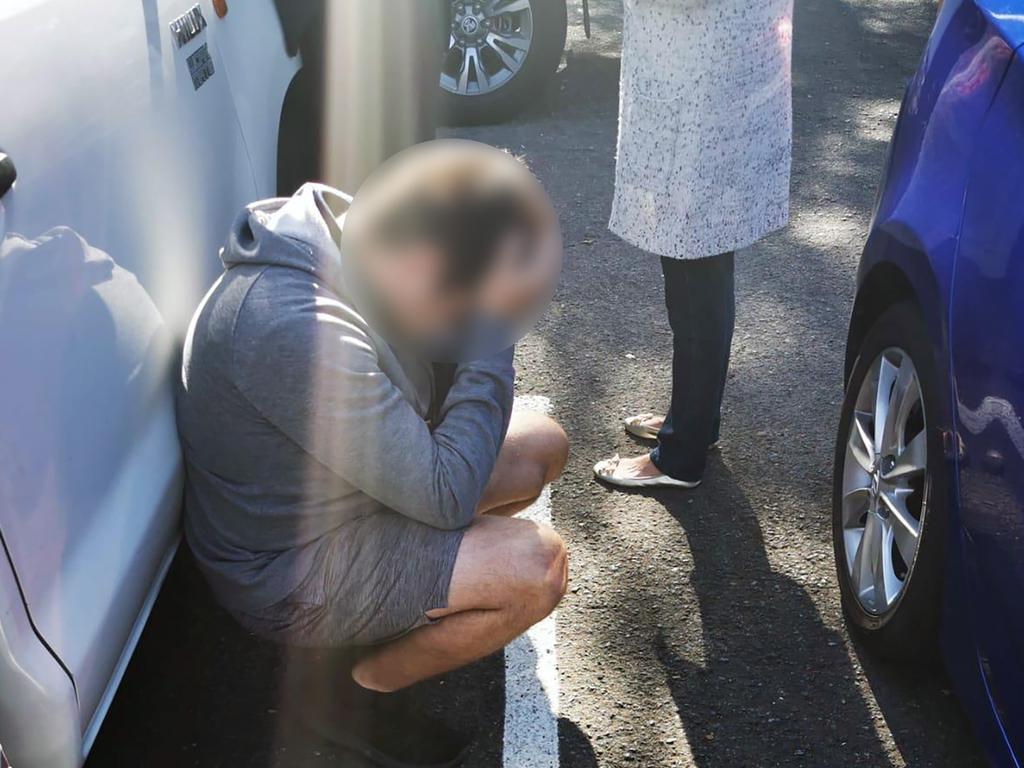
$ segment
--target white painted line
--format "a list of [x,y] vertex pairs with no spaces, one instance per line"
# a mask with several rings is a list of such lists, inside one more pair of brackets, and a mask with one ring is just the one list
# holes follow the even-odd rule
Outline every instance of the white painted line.
[[[556,622],[554,613],[506,646],[504,654],[506,671],[503,752],[503,768],[559,768],[558,722],[559,694],[556,648]],[[545,489],[536,502],[517,516],[551,525],[550,489]],[[551,410],[550,399],[540,396],[517,398],[515,406],[547,413]]]

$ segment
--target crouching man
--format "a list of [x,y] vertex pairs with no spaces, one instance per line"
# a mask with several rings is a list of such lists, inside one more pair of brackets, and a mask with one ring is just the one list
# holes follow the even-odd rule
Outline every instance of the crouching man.
[[567,588],[565,544],[552,528],[508,516],[528,505],[564,468],[568,442],[562,429],[547,416],[513,409],[512,344],[550,298],[562,259],[555,212],[532,174],[505,153],[468,142],[439,142],[399,155],[364,186],[354,202],[326,186],[307,184],[293,198],[255,203],[240,215],[221,255],[225,270],[194,315],[184,352],[178,422],[187,461],[186,538],[219,601],[249,630],[284,643],[317,648],[372,646],[351,669],[351,680],[337,680],[348,701],[347,739],[385,764],[448,764],[440,727],[411,712],[397,720],[385,694],[490,655],[552,611]]

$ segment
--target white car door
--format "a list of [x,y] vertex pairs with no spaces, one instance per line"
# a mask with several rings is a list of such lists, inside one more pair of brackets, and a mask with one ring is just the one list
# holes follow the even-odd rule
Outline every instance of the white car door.
[[[0,201],[0,529],[36,630],[73,677],[80,709],[83,752],[88,750],[178,540],[182,468],[174,421],[172,388],[179,342],[194,306],[220,268],[217,251],[236,212],[258,192],[222,61],[209,27],[219,22],[208,0],[193,8],[192,0],[1,0],[0,5],[0,88],[5,104],[0,121],[0,149],[10,155],[18,169],[18,182]],[[14,765],[18,762],[0,722],[0,736]]]

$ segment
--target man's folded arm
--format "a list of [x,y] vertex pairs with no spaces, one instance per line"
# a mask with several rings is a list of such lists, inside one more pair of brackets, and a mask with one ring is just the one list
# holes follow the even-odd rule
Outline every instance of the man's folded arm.
[[[331,471],[391,509],[435,528],[456,529],[469,525],[494,466],[511,414],[514,375],[510,351],[489,359],[459,366],[442,410],[442,423],[432,432],[403,394],[379,368],[375,348],[357,321],[319,312],[315,322],[286,322],[292,328],[265,328],[258,345],[236,347],[234,378],[243,394],[270,422]],[[252,376],[253,371],[273,371],[274,375]]]

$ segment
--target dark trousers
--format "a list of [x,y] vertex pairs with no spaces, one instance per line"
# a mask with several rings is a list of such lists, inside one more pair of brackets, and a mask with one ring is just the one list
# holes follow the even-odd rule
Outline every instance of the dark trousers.
[[727,373],[734,326],[735,308],[734,254],[729,252],[712,257],[690,260],[662,258],[666,303],[673,341],[672,387],[670,407],[651,458],[660,471],[676,479],[695,481],[702,477],[706,463],[708,447],[718,440],[722,399]]

